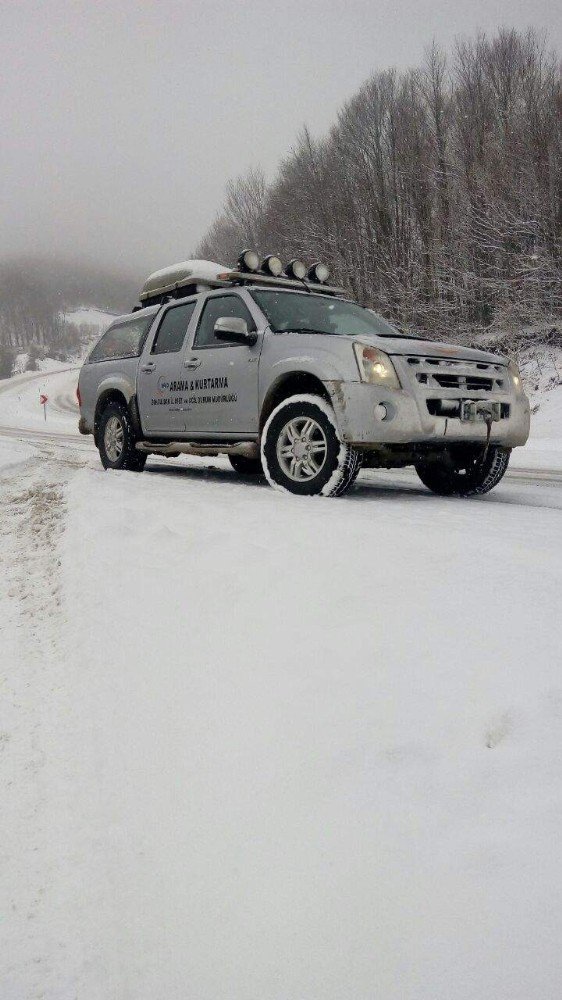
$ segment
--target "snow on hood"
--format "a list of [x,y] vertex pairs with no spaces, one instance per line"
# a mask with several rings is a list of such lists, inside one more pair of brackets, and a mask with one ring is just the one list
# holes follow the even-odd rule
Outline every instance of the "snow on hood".
[[460,345],[454,345],[414,338],[399,336],[395,337],[384,337],[362,335],[354,339],[372,344],[390,355],[407,355],[437,357],[475,361],[485,363],[500,363],[507,364],[508,360],[505,356],[490,353]]

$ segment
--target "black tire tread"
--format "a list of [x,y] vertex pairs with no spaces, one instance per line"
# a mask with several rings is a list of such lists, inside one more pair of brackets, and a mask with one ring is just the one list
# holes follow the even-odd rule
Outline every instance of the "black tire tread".
[[[145,467],[147,456],[135,448],[136,438],[126,404],[113,400],[107,404],[101,415],[98,436],[98,448],[102,464],[105,469],[119,469],[127,471],[141,472]],[[125,433],[125,445],[122,453],[117,463],[112,463],[107,457],[104,447],[104,437],[105,425],[112,415],[119,416],[122,421]]]
[[420,479],[425,486],[437,495],[467,497],[482,495],[487,493],[498,484],[507,470],[510,454],[510,449],[491,446],[484,461],[476,461],[473,471],[464,476],[444,465],[420,462],[415,465],[416,471]]

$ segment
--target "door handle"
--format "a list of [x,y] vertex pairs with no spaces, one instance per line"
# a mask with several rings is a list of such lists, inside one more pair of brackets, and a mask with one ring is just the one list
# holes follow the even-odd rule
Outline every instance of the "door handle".
[[190,369],[194,369],[198,368],[201,364],[201,360],[198,358],[193,358],[184,362],[184,367]]
[[145,373],[149,373],[153,371],[155,367],[155,363],[150,362],[140,368],[141,372]]

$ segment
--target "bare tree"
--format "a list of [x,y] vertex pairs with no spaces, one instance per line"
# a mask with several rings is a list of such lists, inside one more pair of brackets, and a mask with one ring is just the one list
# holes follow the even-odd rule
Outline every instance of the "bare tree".
[[228,186],[225,206],[199,248],[216,259],[232,261],[244,246],[328,261],[336,279],[400,324],[440,336],[508,323],[514,326],[560,316],[562,244],[562,97],[560,63],[536,33],[502,29],[491,39],[483,34],[458,43],[450,61],[434,44],[427,50],[423,67],[404,73],[389,71],[374,74],[342,108],[329,134],[317,140],[304,128],[271,184],[266,185],[261,171],[251,171]]

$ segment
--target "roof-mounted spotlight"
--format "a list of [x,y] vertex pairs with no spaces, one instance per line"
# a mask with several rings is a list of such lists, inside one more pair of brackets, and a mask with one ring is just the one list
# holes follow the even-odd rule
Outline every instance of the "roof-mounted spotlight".
[[329,268],[324,264],[316,261],[310,268],[308,272],[308,279],[313,282],[324,283],[327,281],[330,275]]
[[274,255],[271,254],[266,256],[262,263],[261,268],[262,271],[271,275],[272,276],[277,277],[281,275],[283,270],[283,265],[281,259]]
[[285,272],[289,278],[300,280],[303,281],[307,273],[307,268],[303,261],[297,259],[293,259],[286,265]]
[[239,270],[247,272],[256,272],[259,268],[259,255],[254,251],[246,249],[239,255],[237,262]]

